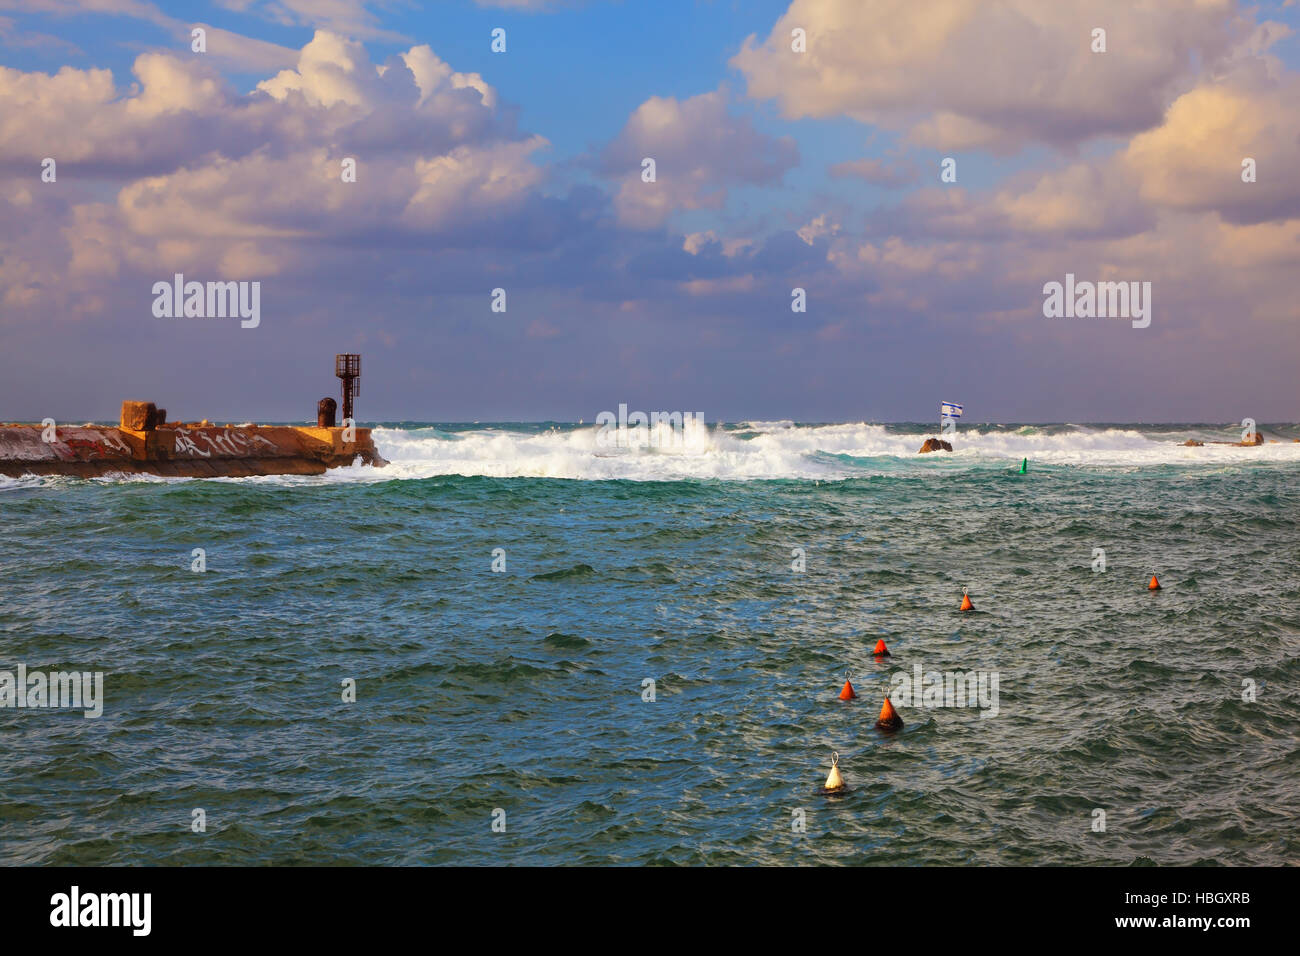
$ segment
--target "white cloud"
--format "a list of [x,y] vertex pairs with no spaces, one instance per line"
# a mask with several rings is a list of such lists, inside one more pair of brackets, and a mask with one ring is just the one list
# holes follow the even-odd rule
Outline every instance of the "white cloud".
[[[981,148],[1004,152],[1034,141],[1068,146],[1098,135],[1130,134],[1157,124],[1168,101],[1188,85],[1197,68],[1224,55],[1242,29],[1233,0],[1169,0],[1139,5],[1127,0],[1095,0],[1087,4],[1027,0],[794,0],[764,42],[749,36],[731,63],[746,75],[749,96],[776,100],[787,117],[851,116],[865,123],[907,130],[915,143],[942,149]],[[1108,53],[1091,52],[1092,29],[1106,28]],[[807,32],[807,52],[791,51],[791,31],[799,27]]]
[[[376,68],[360,43],[320,30],[298,54],[294,68],[280,71],[247,96],[234,92],[203,58],[144,52],[133,64],[137,85],[122,91],[109,71],[64,68],[54,75],[0,68],[0,164],[12,173],[3,194],[13,210],[38,208],[51,233],[35,244],[20,229],[0,229],[0,293],[10,305],[28,305],[53,292],[70,311],[99,301],[90,291],[125,275],[197,271],[264,276],[315,268],[312,243],[364,243],[379,235],[405,246],[472,247],[537,197],[545,174],[533,157],[549,144],[540,136],[518,135],[498,110],[496,92],[477,74],[456,72],[425,46],[415,47]],[[82,183],[89,175],[120,183],[115,204],[88,197]],[[56,158],[58,185],[40,183],[40,158]],[[342,159],[356,160],[357,182],[342,182]]]
[[[637,228],[659,225],[675,209],[720,208],[725,201],[729,184],[766,185],[778,183],[786,171],[798,164],[798,149],[789,137],[775,138],[760,132],[747,117],[729,114],[726,92],[718,90],[682,100],[658,96],[647,99],[632,113],[622,131],[602,153],[601,171],[622,181],[614,204],[622,223]],[[642,180],[643,159],[655,160],[656,181],[650,184]]]

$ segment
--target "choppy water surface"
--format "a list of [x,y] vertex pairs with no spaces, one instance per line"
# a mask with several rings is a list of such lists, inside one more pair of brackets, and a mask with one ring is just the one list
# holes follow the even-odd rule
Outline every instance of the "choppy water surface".
[[[590,426],[391,425],[375,433],[390,469],[345,469],[323,477],[222,480],[0,480],[1,668],[104,670],[107,702],[98,721],[71,712],[0,710],[0,860],[48,864],[311,863],[439,864],[1154,863],[1278,864],[1300,859],[1300,447],[1295,426],[1264,426],[1277,445],[1180,447],[1183,438],[1236,439],[1229,427],[963,426],[953,454],[917,456],[922,427],[763,422],[704,429],[668,450],[604,449]],[[887,737],[872,728],[891,673],[923,669],[998,672],[999,715],[970,708],[900,708],[906,729]],[[832,799],[816,796],[835,749],[852,792]],[[861,698],[835,699],[848,669]],[[877,664],[869,651],[882,636],[895,656]],[[192,548],[206,549],[207,573],[190,571]],[[193,809],[206,810],[207,833],[191,832]],[[346,678],[357,680],[357,702],[340,700]],[[505,810],[506,833],[492,832],[494,809]],[[956,611],[965,585],[978,611]],[[505,573],[491,571],[495,548],[505,549]],[[656,701],[642,702],[644,679],[656,681]],[[1094,810],[1106,810],[1106,832],[1093,832]],[[1106,571],[1093,571],[1095,548],[1106,550]],[[795,809],[805,813],[807,833],[792,831]],[[1146,592],[1153,570],[1165,589]]]

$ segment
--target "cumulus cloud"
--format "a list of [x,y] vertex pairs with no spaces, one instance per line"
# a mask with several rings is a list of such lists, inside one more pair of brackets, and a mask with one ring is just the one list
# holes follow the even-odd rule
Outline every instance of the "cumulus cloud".
[[[1188,85],[1196,70],[1228,53],[1244,26],[1237,21],[1235,0],[1171,0],[1158,4],[1135,4],[1128,0],[1096,0],[1090,4],[1052,3],[1031,0],[795,0],[763,42],[751,35],[731,62],[746,76],[749,96],[776,100],[787,117],[825,117],[843,114],[871,124],[907,130],[915,143],[942,149],[983,148],[1005,153],[1037,141],[1065,147],[1101,135],[1129,135],[1157,124],[1169,99]],[[1106,28],[1108,53],[1091,52],[1092,29]],[[791,38],[793,29],[806,30],[806,52],[793,52]]]
[[1070,238],[1127,236],[1151,228],[1156,220],[1153,213],[1137,200],[1137,191],[1133,180],[1112,162],[1094,163],[1077,163],[1042,174],[1029,189],[1021,190],[999,189],[989,204],[1015,230],[1024,233]]
[[172,54],[148,53],[139,55],[133,68],[140,85],[136,95],[121,95],[109,70],[62,67],[56,74],[28,73],[0,66],[0,164],[12,168],[31,165],[47,155],[61,162],[98,170],[155,169],[168,166],[193,153],[196,144],[218,141],[230,143],[240,140],[231,124],[248,127],[244,117],[235,117],[222,80],[208,66],[192,61],[185,63]]
[[[673,97],[651,97],[633,111],[621,133],[605,148],[600,161],[600,171],[621,181],[615,204],[621,223],[637,228],[660,225],[672,211],[680,209],[720,208],[726,200],[728,185],[772,185],[800,161],[797,148],[790,137],[773,138],[759,131],[748,117],[729,114],[726,91],[717,90],[680,101]],[[656,182],[642,182],[643,159],[655,160]]]
[[[1276,78],[1261,76],[1199,86],[1176,99],[1161,125],[1132,139],[1122,159],[1139,179],[1142,199],[1154,204],[1192,210],[1215,210],[1229,222],[1245,224],[1300,217],[1300,110],[1300,78],[1292,75]],[[1254,159],[1256,182],[1243,182],[1243,160]]]
[[[491,241],[492,231],[513,220],[513,236],[535,234],[544,172],[533,157],[548,145],[541,136],[517,133],[511,112],[500,109],[496,93],[477,73],[459,73],[422,45],[375,66],[361,43],[319,30],[288,69],[279,71],[247,95],[236,93],[205,59],[150,52],[138,55],[132,69],[138,83],[123,91],[108,70],[63,68],[53,75],[0,68],[0,166],[13,175],[1,194],[16,209],[40,203],[53,232],[38,248],[29,248],[15,230],[0,230],[1,292],[10,305],[32,304],[38,291],[60,290],[64,306],[74,309],[96,303],[80,292],[132,274],[210,270],[242,275],[309,274],[322,265],[317,245],[383,240],[410,248],[472,248]],[[89,175],[118,183],[115,203],[89,199],[82,184]],[[39,183],[40,163],[48,155],[58,162],[59,186]],[[357,182],[341,181],[343,159],[356,160]]]
[[259,83],[258,88],[283,101],[296,92],[308,106],[329,107],[340,104],[359,107],[372,107],[386,98],[387,92],[380,72],[369,68],[369,58],[362,44],[343,36],[319,30],[311,42],[304,47],[294,68],[284,70],[273,78]]
[[956,186],[928,187],[911,194],[898,203],[878,209],[871,217],[871,231],[909,237],[961,238],[994,241],[1015,235],[1038,237],[1039,241],[1125,236],[1153,227],[1155,212],[1139,200],[1137,180],[1122,167],[1109,159],[1093,162],[1076,162],[1061,168],[1015,175],[990,190],[975,192]]

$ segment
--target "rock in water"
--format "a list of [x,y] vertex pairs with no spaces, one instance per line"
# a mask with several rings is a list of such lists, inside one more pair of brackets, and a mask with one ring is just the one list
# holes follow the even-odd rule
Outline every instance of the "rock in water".
[[951,452],[952,448],[951,444],[945,441],[935,438],[928,438],[917,453],[927,453],[941,450]]

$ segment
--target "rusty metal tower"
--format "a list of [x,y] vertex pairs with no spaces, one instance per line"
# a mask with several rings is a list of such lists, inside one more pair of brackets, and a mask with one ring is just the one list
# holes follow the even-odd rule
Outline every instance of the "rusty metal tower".
[[353,419],[353,397],[360,394],[359,380],[361,373],[361,355],[354,353],[336,354],[336,376],[342,380],[342,416],[345,421]]

